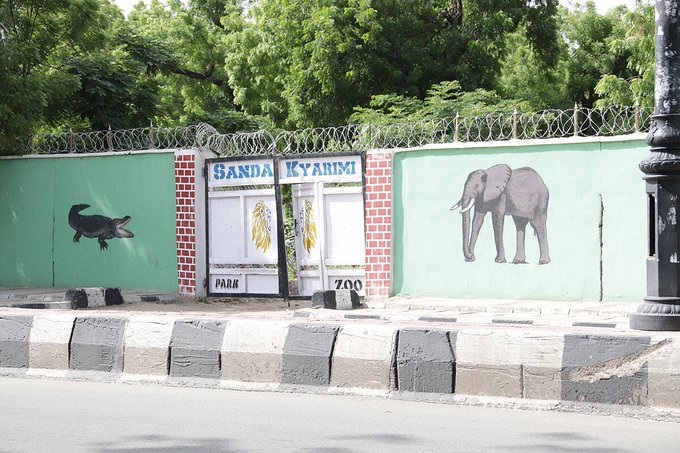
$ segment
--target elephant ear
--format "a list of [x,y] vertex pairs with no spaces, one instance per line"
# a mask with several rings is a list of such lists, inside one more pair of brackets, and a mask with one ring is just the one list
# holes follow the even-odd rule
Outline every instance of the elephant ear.
[[485,203],[489,202],[499,197],[503,193],[510,178],[512,171],[508,165],[500,164],[491,167],[485,170],[487,177],[486,185],[483,198]]

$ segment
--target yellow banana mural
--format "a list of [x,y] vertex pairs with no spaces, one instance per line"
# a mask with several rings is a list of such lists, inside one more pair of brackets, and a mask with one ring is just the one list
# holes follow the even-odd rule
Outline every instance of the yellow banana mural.
[[271,212],[269,208],[268,209],[263,200],[258,200],[252,213],[252,224],[251,233],[252,239],[255,244],[256,248],[262,250],[263,254],[267,252],[271,245]]

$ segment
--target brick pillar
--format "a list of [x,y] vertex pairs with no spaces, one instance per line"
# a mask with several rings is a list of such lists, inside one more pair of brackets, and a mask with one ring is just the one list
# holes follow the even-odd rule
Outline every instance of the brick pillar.
[[196,292],[196,211],[195,206],[196,170],[196,156],[194,150],[177,150],[175,154],[176,211],[177,260],[178,264],[178,291],[180,295],[195,296]]
[[392,208],[392,152],[388,150],[371,150],[366,153],[366,199],[365,203],[366,239],[366,284],[365,293],[367,297],[380,298],[391,296],[391,275]]

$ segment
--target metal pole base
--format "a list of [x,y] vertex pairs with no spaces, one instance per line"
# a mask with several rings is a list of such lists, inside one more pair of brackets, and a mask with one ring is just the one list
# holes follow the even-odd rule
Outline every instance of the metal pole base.
[[680,304],[673,303],[673,304],[649,301],[647,301],[638,307],[637,311],[629,315],[629,325],[631,329],[650,331],[680,331]]

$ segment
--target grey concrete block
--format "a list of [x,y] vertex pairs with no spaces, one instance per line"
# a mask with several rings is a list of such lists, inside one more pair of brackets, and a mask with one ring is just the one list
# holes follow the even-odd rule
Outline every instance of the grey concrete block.
[[70,344],[69,369],[76,370],[86,370],[114,372],[122,372],[123,364],[123,343],[127,319],[116,318],[94,317],[88,318],[80,317],[75,320]]
[[361,307],[360,297],[355,290],[325,290],[321,291],[316,291],[312,296],[312,307],[331,309],[348,310],[359,308]]
[[31,328],[33,320],[32,316],[0,316],[0,367],[23,368],[28,368],[29,364],[29,341]]
[[638,337],[583,335],[565,335],[562,370],[561,374],[562,386],[561,396],[562,400],[617,404],[644,405],[648,403],[648,366],[644,357],[646,349],[650,347],[651,338],[647,337]]
[[455,381],[455,389],[457,394],[473,395],[494,396],[516,398],[521,398],[523,393],[522,384],[522,371],[519,365],[486,366],[464,365],[456,364]]
[[283,358],[283,369],[282,382],[288,384],[317,385],[330,385],[330,379],[332,352],[339,328],[334,326],[293,324],[289,328],[284,345]]
[[170,344],[170,375],[174,377],[192,377],[219,378],[221,373],[220,352],[225,330],[226,321],[186,320],[188,321],[177,321],[174,326]]
[[417,330],[405,329],[399,331],[397,340],[396,359],[396,381],[398,390],[439,393],[453,393],[455,389],[455,376],[456,368],[453,350],[455,339],[455,333],[451,332],[435,330]]
[[555,368],[539,366],[523,366],[523,373],[522,378],[523,386],[523,397],[529,399],[556,400],[560,400],[562,384],[561,379],[561,368]]

